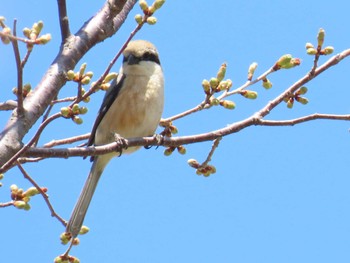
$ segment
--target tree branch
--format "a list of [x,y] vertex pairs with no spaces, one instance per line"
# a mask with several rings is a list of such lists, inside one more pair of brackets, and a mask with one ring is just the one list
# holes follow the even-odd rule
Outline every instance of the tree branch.
[[0,164],[6,163],[22,146],[22,140],[25,135],[43,113],[57,95],[59,91],[66,81],[65,72],[74,68],[77,63],[88,50],[108,37],[112,36],[120,27],[125,20],[127,15],[135,4],[137,0],[108,0],[99,12],[86,23],[75,35],[71,35],[61,47],[60,51],[41,81],[33,91],[31,96],[24,99],[24,117],[19,116],[14,110],[6,126],[0,135]]

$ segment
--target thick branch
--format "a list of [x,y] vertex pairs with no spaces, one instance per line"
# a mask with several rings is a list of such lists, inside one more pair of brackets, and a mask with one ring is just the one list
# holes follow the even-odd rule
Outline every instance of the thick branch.
[[24,101],[24,117],[19,117],[15,109],[6,126],[0,135],[0,165],[7,161],[21,148],[22,140],[24,136],[44,112],[51,102],[57,95],[59,91],[66,81],[65,72],[74,68],[77,63],[93,46],[114,34],[120,27],[125,20],[127,15],[135,4],[137,0],[108,0],[100,11],[85,24],[76,34],[69,37],[61,48],[57,56],[44,76],[41,81],[34,90],[32,96],[28,97]]

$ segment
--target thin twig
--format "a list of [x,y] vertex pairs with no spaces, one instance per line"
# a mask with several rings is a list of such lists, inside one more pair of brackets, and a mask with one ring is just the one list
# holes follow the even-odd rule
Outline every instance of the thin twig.
[[8,101],[0,103],[0,110],[3,111],[12,110],[16,108],[17,106],[17,102],[13,100],[8,100]]
[[24,112],[23,103],[23,69],[21,63],[20,54],[18,46],[18,42],[16,38],[17,31],[16,27],[17,23],[17,21],[15,18],[13,25],[13,35],[15,38],[11,40],[14,52],[16,64],[17,74],[17,102],[18,100],[17,107],[17,111],[19,116],[23,116]]
[[57,214],[54,209],[50,201],[48,196],[43,190],[35,181],[35,180],[31,178],[31,177],[25,170],[19,161],[16,162],[17,165],[24,177],[25,178],[37,189],[44,199],[48,207],[51,212],[51,216],[54,217],[56,217],[65,227],[66,225],[66,221]]
[[72,137],[59,140],[54,140],[50,142],[43,145],[44,148],[51,148],[59,145],[70,144],[74,143],[75,142],[88,139],[90,137],[90,133],[89,133],[81,135]]
[[206,159],[201,165],[202,166],[207,166],[209,162],[210,162],[215,151],[218,147],[220,142],[222,139],[222,137],[219,137],[215,139],[212,145],[211,151],[209,153]]
[[69,21],[67,13],[66,0],[57,0],[59,17],[59,21],[61,32],[61,39],[62,43],[65,42],[65,41],[70,35]]

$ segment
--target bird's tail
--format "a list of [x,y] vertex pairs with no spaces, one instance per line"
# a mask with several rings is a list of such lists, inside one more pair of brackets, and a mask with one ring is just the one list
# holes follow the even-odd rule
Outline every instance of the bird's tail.
[[76,237],[79,233],[81,228],[90,203],[101,175],[104,169],[105,165],[101,165],[99,161],[100,157],[95,157],[88,177],[82,190],[78,200],[71,215],[71,216],[66,228],[66,232],[71,233],[72,237]]

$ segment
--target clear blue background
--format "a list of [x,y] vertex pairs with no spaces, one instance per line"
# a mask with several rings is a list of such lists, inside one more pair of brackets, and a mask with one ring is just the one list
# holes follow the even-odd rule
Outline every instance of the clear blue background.
[[[350,144],[349,123],[342,121],[315,121],[291,127],[251,127],[223,139],[213,158],[217,173],[208,178],[200,177],[185,162],[191,157],[203,162],[210,149],[211,142],[187,146],[185,157],[175,153],[170,157],[163,157],[163,148],[140,151],[132,155],[114,159],[107,168],[95,195],[85,222],[91,229],[90,233],[81,237],[81,244],[71,252],[83,262],[316,262],[350,262],[350,180],[349,176]],[[179,130],[179,136],[201,133],[220,128],[251,115],[305,74],[311,68],[313,59],[305,53],[305,42],[316,42],[316,35],[320,27],[326,30],[325,45],[331,45],[339,52],[350,47],[349,12],[350,4],[345,1],[241,1],[168,1],[157,14],[158,22],[155,26],[146,26],[135,38],[153,41],[159,49],[166,80],[165,118],[197,105],[203,98],[201,79],[213,77],[221,63],[228,62],[227,77],[232,78],[235,88],[245,83],[248,65],[254,61],[259,63],[257,74],[264,72],[283,54],[290,53],[302,59],[301,67],[278,72],[270,77],[274,85],[268,92],[258,84],[252,88],[260,93],[256,101],[233,97],[238,107],[232,112],[220,107],[199,113],[175,122]],[[11,207],[0,210],[1,257],[4,262],[52,262],[55,257],[65,251],[58,238],[65,229],[50,213],[42,198],[36,197],[31,202],[32,208],[28,213]],[[60,41],[56,1],[13,1],[1,2],[1,11],[10,26],[14,18],[18,19],[18,30],[39,20],[45,21],[44,33],[50,32],[54,38],[49,44],[35,49],[25,69],[24,79],[35,87],[58,52]],[[289,119],[317,112],[324,113],[348,114],[350,93],[348,81],[350,62],[348,58],[307,85],[309,104],[304,106],[297,103],[291,111],[284,104],[277,107],[266,119]],[[58,214],[68,219],[90,168],[90,162],[79,158],[46,160],[37,164],[28,164],[24,167],[40,185],[48,187],[50,199]],[[132,17],[140,11],[137,5],[128,20],[118,34],[95,47],[79,64],[87,61],[89,69],[99,76],[136,24]],[[104,94],[100,93],[93,97],[83,125],[78,126],[69,120],[61,120],[51,124],[41,138],[42,144],[52,140],[89,132]],[[10,90],[17,84],[12,47],[0,45],[0,102],[14,97]],[[101,1],[68,1],[70,24],[75,33],[105,2]],[[13,182],[26,189],[30,184],[23,179],[19,169],[15,168],[6,174],[0,193],[0,202],[9,201],[9,187]],[[59,95],[60,99],[75,94],[75,85],[67,85]],[[9,112],[0,112],[1,128],[7,121]],[[118,72],[120,61],[113,70]],[[329,58],[321,57],[321,63]]]

